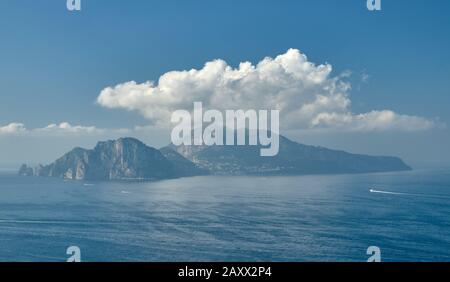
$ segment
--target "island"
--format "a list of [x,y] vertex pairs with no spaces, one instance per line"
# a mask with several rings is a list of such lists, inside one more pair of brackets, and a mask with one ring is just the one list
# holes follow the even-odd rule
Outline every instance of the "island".
[[411,170],[400,158],[387,156],[371,156],[351,153],[314,146],[300,144],[280,135],[280,148],[277,156],[269,157],[260,156],[260,146],[228,146],[184,145],[176,146],[172,144],[160,149],[153,148],[134,138],[123,138],[100,142],[92,149],[76,148],[65,154],[54,162],[45,166],[39,165],[33,169],[25,164],[20,167],[19,175],[24,176],[53,177],[68,179],[98,181],[143,180],[147,181],[206,175],[240,175],[273,176],[319,174],[345,174],[402,171]]

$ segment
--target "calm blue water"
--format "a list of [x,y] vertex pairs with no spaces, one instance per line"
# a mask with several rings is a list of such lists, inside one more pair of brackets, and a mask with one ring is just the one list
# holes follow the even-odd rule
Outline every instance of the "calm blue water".
[[[0,261],[66,261],[66,248],[73,245],[80,246],[82,261],[366,261],[366,248],[373,245],[380,247],[383,261],[450,261],[450,171],[417,171],[415,172],[357,175],[284,177],[199,177],[149,183],[87,183],[40,178],[20,178],[10,174],[0,174]],[[402,194],[370,193],[370,189]]]

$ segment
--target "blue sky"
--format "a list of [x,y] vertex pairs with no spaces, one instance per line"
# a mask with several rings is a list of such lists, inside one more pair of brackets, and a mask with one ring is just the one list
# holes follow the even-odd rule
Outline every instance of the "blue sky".
[[[445,0],[425,1],[414,0],[382,1],[382,11],[372,12],[366,10],[366,0],[336,1],[155,1],[82,0],[82,12],[67,12],[65,0],[44,0],[40,1],[6,0],[0,2],[0,127],[15,122],[22,122],[29,128],[44,127],[51,123],[69,122],[76,125],[91,125],[101,128],[127,128],[147,124],[148,120],[135,111],[105,108],[95,103],[99,93],[106,87],[133,80],[139,82],[155,80],[168,71],[202,68],[205,62],[220,58],[235,68],[242,61],[258,62],[267,56],[274,57],[284,53],[290,48],[298,49],[308,56],[309,61],[319,64],[328,63],[332,65],[334,77],[349,69],[353,74],[349,79],[352,85],[350,93],[353,113],[364,113],[376,109],[391,109],[399,113],[432,119],[439,118],[442,123],[450,124],[450,101],[450,2]],[[425,132],[403,133],[382,133],[311,135],[291,134],[301,141],[364,153],[397,154],[414,163],[443,163],[442,151],[449,151],[446,145],[450,140],[447,129],[439,128]],[[33,160],[53,158],[77,143],[88,146],[95,142],[94,137],[79,137],[69,140],[53,140],[59,146],[46,146],[49,140],[29,141],[16,137],[0,137],[0,146],[11,148],[0,150],[2,164],[22,162],[28,156]],[[148,144],[158,146],[166,141],[159,136],[146,136]],[[40,153],[23,151],[26,146],[42,142]]]

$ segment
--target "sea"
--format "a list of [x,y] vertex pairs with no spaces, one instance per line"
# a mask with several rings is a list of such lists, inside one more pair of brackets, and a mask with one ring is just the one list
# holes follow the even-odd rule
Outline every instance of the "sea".
[[0,261],[15,262],[65,262],[73,253],[67,251],[70,246],[78,248],[81,261],[96,262],[157,262],[161,261],[294,262],[366,261],[373,255],[367,248],[377,247],[381,261],[450,262],[450,170],[417,170],[405,172],[347,175],[321,175],[282,177],[212,176],[184,178],[152,182],[84,182],[50,178],[19,177],[13,172],[0,172]]

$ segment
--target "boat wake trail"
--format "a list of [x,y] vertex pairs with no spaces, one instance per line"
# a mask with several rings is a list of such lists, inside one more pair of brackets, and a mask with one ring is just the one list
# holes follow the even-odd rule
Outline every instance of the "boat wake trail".
[[374,193],[386,194],[395,195],[409,195],[416,196],[416,194],[399,193],[397,192],[384,191],[372,189],[370,189],[369,192]]
[[448,196],[441,195],[423,194],[405,193],[396,192],[379,190],[371,189],[370,188],[369,192],[372,193],[386,194],[393,195],[413,196],[417,197],[428,198],[446,199],[450,199],[450,197]]

